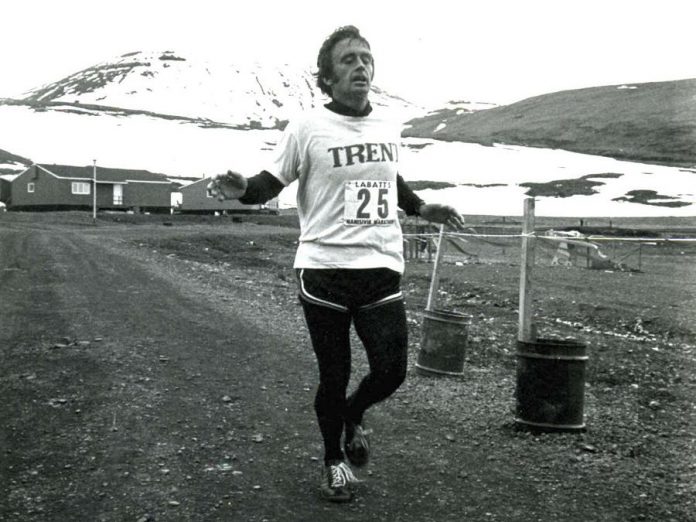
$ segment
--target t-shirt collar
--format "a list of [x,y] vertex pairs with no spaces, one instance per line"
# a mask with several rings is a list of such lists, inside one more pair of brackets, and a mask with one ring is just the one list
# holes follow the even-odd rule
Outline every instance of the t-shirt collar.
[[332,100],[331,102],[325,105],[326,108],[338,114],[346,116],[358,117],[362,117],[366,116],[370,114],[372,110],[369,100],[366,106],[362,111],[358,111],[336,100]]

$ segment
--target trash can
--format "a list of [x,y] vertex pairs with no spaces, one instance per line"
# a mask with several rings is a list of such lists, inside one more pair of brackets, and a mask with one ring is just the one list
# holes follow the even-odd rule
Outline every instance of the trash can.
[[416,366],[417,372],[427,375],[462,375],[463,371],[470,316],[456,311],[437,309],[435,310],[424,310],[421,337],[421,345]]
[[584,414],[584,399],[585,369],[588,358],[585,344],[574,340],[537,339],[531,342],[517,341],[516,423],[521,427],[525,427],[537,431],[581,431],[585,429]]

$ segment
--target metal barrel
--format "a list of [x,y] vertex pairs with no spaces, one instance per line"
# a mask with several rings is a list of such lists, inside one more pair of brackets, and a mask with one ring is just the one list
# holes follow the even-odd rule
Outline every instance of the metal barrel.
[[428,375],[463,375],[463,370],[470,316],[454,311],[437,309],[435,310],[424,310],[423,315],[421,345],[416,366],[417,372]]
[[585,369],[588,358],[585,344],[572,340],[537,339],[531,342],[517,341],[516,423],[521,427],[525,427],[536,431],[580,431],[585,429],[584,414],[584,401]]

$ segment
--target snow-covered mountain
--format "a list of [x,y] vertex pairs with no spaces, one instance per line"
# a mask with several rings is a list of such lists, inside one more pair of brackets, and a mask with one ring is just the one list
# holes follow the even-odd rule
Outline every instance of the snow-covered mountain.
[[[171,51],[160,52],[134,52],[83,70],[57,82],[42,86],[27,93],[24,100],[28,102],[59,102],[78,105],[95,105],[140,111],[168,116],[179,116],[216,122],[238,128],[279,128],[296,113],[328,101],[315,84],[315,79],[310,71],[286,64],[274,65],[242,61],[235,63],[208,62],[191,59]],[[374,87],[370,98],[373,105],[391,111],[403,121],[424,113],[422,108]]]

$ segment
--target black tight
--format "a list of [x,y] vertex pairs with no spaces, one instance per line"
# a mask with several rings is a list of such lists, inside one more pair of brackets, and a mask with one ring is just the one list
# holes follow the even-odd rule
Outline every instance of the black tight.
[[[407,368],[407,329],[404,302],[399,300],[371,308],[349,312],[344,312],[303,301],[302,305],[319,368],[320,380],[314,404],[325,447],[325,461],[344,458],[340,442],[345,419],[361,424],[364,412],[371,406],[389,397],[404,381]],[[351,371],[351,358],[349,334],[351,321],[366,350],[370,370],[350,396],[345,397]]]

